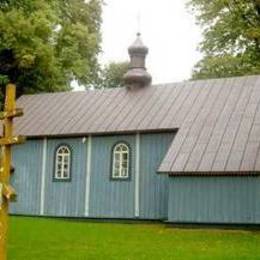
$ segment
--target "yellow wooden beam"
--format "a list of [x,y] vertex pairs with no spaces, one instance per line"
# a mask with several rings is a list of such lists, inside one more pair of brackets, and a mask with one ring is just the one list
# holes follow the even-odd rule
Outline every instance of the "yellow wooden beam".
[[9,201],[16,201],[17,195],[14,188],[10,185],[3,185],[3,190],[2,194],[8,202]]
[[3,120],[3,135],[0,141],[1,150],[0,163],[0,260],[7,260],[7,242],[8,220],[8,211],[9,201],[15,200],[16,196],[15,190],[9,185],[10,174],[11,170],[11,145],[16,144],[23,143],[25,140],[25,138],[20,136],[13,136],[13,118],[17,116],[22,116],[23,114],[22,109],[16,109],[15,98],[16,92],[16,88],[14,84],[9,84],[6,89],[6,95],[5,99],[4,112],[0,113],[0,120]]
[[24,115],[22,114],[24,114],[22,109],[20,108],[18,108],[12,111],[8,111],[0,112],[0,120],[2,120],[6,118],[20,117]]
[[13,136],[15,137],[5,138],[1,138],[0,141],[0,145],[8,145],[21,144],[25,142],[26,140],[27,139],[23,136]]

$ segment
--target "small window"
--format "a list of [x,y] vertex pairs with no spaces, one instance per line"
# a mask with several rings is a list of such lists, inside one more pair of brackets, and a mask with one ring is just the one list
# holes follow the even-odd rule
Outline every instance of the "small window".
[[64,145],[57,147],[55,158],[55,171],[54,178],[57,180],[69,180],[71,176],[70,165],[71,167],[71,152],[69,147],[65,145]]
[[118,143],[118,144],[114,146],[113,150],[112,173],[112,178],[115,179],[125,179],[129,178],[129,146],[124,143]]

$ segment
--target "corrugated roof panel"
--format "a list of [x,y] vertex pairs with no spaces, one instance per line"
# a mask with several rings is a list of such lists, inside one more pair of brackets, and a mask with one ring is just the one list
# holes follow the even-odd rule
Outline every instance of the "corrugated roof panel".
[[128,95],[123,101],[121,105],[116,107],[116,112],[112,113],[106,117],[106,121],[101,124],[103,125],[100,126],[103,131],[106,131],[106,129],[110,129],[115,132],[119,129],[124,130],[123,122],[132,114],[133,114],[133,111],[136,106],[140,101],[141,97],[136,93],[132,93],[131,97]]
[[[189,118],[188,117],[188,122],[185,120],[183,120],[182,125],[182,127],[178,126],[180,128],[177,134],[178,138],[175,138],[166,155],[160,167],[160,171],[165,172],[163,171],[168,171],[165,169],[171,169],[171,167],[173,163],[177,158],[178,153],[180,150],[185,140],[186,139],[190,129],[193,124],[193,120],[194,116],[193,116]],[[198,87],[195,89],[196,83],[198,86],[199,80],[198,82],[194,82],[183,86],[182,89],[182,93],[180,93],[179,98],[179,103],[177,102],[174,103],[172,108],[168,111],[167,112],[167,116],[161,121],[160,125],[170,122],[174,119],[172,118],[178,113],[177,111],[182,108],[181,107],[184,102],[188,100],[188,97],[192,96],[193,98],[187,102],[190,104],[190,108],[191,110],[190,114],[195,110],[191,108],[196,104],[196,99],[198,96],[200,92],[200,88]],[[191,137],[189,141],[187,142],[187,146],[190,146],[186,149],[189,150],[190,148],[191,142],[195,142],[195,140]],[[186,147],[183,147],[183,151],[185,154],[185,151]],[[188,95],[192,92],[193,90],[193,95]],[[193,88],[190,87],[193,86]]]
[[[240,166],[243,160],[243,158],[245,154],[246,147],[248,142],[251,130],[253,126],[254,119],[256,114],[257,106],[256,106],[251,103],[254,91],[258,86],[257,82],[255,77],[251,77],[247,79],[245,86],[246,86],[247,94],[248,95],[244,96],[243,102],[240,102],[238,111],[239,109],[240,116],[239,125],[238,123],[237,132],[235,138],[232,144],[232,148],[229,150],[229,154],[227,158],[228,160],[226,169],[230,168],[230,161],[234,163],[236,160],[235,156],[240,156],[237,160],[240,159]],[[236,165],[235,169],[239,168]],[[255,97],[254,100],[256,100]]]
[[[162,116],[161,120],[159,120],[159,128],[168,127],[170,126],[170,123],[173,123],[173,116],[174,117],[177,115],[179,110],[192,92],[190,87],[191,83],[187,84],[184,84],[186,85],[180,87],[181,89],[181,91],[177,99],[166,113]],[[179,126],[175,121],[174,124],[177,126]],[[195,90],[194,88],[193,92]],[[193,82],[192,84],[194,84]]]
[[211,172],[212,167],[215,157],[215,152],[205,152],[204,150],[204,153],[200,161],[199,168],[198,166],[197,171],[202,172]]
[[[214,162],[213,163],[212,168],[213,170],[217,168],[224,170],[228,156],[230,150],[232,146],[232,142],[230,139],[226,141],[226,135],[228,135],[228,131],[229,127],[230,119],[238,101],[240,96],[242,84],[234,79],[231,84],[231,88],[232,88],[221,113],[216,125],[215,129],[219,134],[220,137],[219,142],[216,147],[217,148]],[[213,131],[213,135],[214,137],[214,133]]]
[[[168,88],[172,88],[173,90],[169,95],[169,96],[166,101],[168,102],[162,102],[162,106],[161,106],[159,111],[157,112],[155,116],[155,120],[152,120],[148,126],[147,124],[147,128],[149,129],[164,128],[162,127],[161,126],[165,116],[166,117],[169,113],[174,113],[174,107],[175,104],[181,94],[183,89],[185,85],[185,83],[181,83],[183,84],[173,85],[174,86],[167,85]],[[169,112],[172,111],[173,111],[173,112]]]
[[[202,118],[203,114],[201,112],[202,109],[205,104],[206,100],[209,98],[211,91],[213,91],[212,85],[211,84],[215,81],[208,81],[207,85],[202,89],[205,90],[201,92],[193,106],[192,113],[194,114],[193,119],[194,119],[192,124],[187,133],[187,135],[180,149],[181,152],[182,150],[182,146],[186,147],[185,146],[185,145],[188,141],[188,136],[194,139],[194,144],[195,144],[201,129],[203,125],[203,121],[200,120],[200,115]],[[187,159],[184,163],[184,159],[182,159],[184,168],[186,164],[190,154],[192,151],[193,146],[192,146],[188,153],[188,156],[184,157]],[[171,169],[171,171],[182,171],[185,169],[176,169],[175,166],[175,162],[173,161]],[[177,151],[176,150],[175,156],[177,161],[179,156],[182,154]],[[181,132],[181,127],[180,130]]]
[[[156,116],[156,115],[162,108],[162,107],[167,105],[167,103],[171,103],[170,97],[172,97],[172,92],[177,89],[176,88],[168,86],[163,86],[161,87],[165,90],[158,96],[158,98],[155,102],[150,105],[150,107],[149,111],[145,114],[140,116],[140,119],[136,128],[137,129],[144,129],[148,128],[151,121],[158,121],[159,118],[159,120],[162,119]],[[169,107],[169,106],[170,105],[166,106]]]
[[88,96],[87,98],[82,98],[82,94],[75,95],[76,99],[74,100],[75,104],[75,106],[71,106],[67,109],[63,107],[63,112],[61,116],[52,124],[51,133],[65,133],[75,125],[87,112],[93,105],[95,100],[96,93],[94,92],[89,91]]
[[243,174],[250,171],[260,171],[260,157],[259,153],[260,131],[260,76],[251,76],[235,78],[197,81],[153,86],[137,90],[129,90],[125,88],[104,90],[34,95],[23,96],[18,101],[17,106],[24,108],[25,116],[15,119],[16,133],[31,136],[43,136],[103,134],[108,133],[136,131],[148,131],[178,130],[176,135],[161,165],[159,170],[165,172],[173,172],[177,174],[191,173],[196,174],[196,172],[207,174],[211,172],[234,172],[239,171]]
[[157,88],[153,93],[146,98],[144,96],[144,100],[141,100],[140,103],[142,103],[141,107],[140,107],[136,109],[131,108],[132,112],[128,115],[132,114],[132,116],[125,116],[122,122],[118,125],[119,129],[125,130],[130,129],[138,129],[138,125],[142,118],[146,116],[150,111],[149,111],[154,104],[159,100],[160,96],[161,95],[162,95],[165,90],[166,89],[161,90]]
[[[208,134],[209,138],[202,138],[207,144],[204,154],[201,160],[200,164],[197,169],[202,169],[202,168],[206,171],[210,171],[214,162],[223,136],[224,126],[218,128],[219,122],[224,114],[226,118],[226,113],[225,111],[226,107],[229,107],[228,102],[228,97],[234,93],[235,85],[234,79],[227,79],[222,85],[226,87],[226,92],[223,87],[220,93],[206,121],[204,129]],[[207,127],[208,123],[209,125],[208,130]],[[209,154],[209,156],[206,155]]]
[[252,127],[249,137],[249,142],[260,142],[260,124],[254,124]]
[[[44,103],[48,94],[44,94],[40,95],[29,95],[23,96],[17,100],[17,107],[22,107],[24,111],[24,116],[21,118],[15,118],[15,123],[16,131],[20,133],[21,132],[25,131],[28,133],[34,123],[35,122],[40,120],[41,119],[36,116],[39,112],[39,108],[41,109],[40,110],[44,111]],[[34,120],[30,119],[33,118]]]
[[219,86],[215,86],[208,97],[207,101],[206,101],[204,106],[201,110],[200,116],[196,119],[200,122],[200,130],[199,128],[198,133],[196,136],[195,142],[191,150],[189,160],[188,158],[187,164],[185,168],[185,171],[192,171],[196,170],[199,166],[201,159],[202,158],[208,142],[211,136],[211,131],[212,127],[208,127],[207,124],[207,119],[209,118],[213,108],[215,104],[219,97],[221,88]]
[[192,152],[190,153],[189,157],[185,166],[185,171],[190,171],[188,172],[197,171],[199,165],[202,158],[203,157],[206,146],[206,143],[197,143],[193,148]]
[[[53,129],[56,125],[56,124],[65,118],[69,111],[66,108],[69,108],[70,102],[76,103],[75,102],[74,100],[77,95],[73,93],[71,97],[68,99],[68,94],[66,93],[61,94],[63,95],[55,95],[56,98],[54,103],[53,101],[51,106],[48,105],[48,99],[46,99],[45,103],[44,101],[46,109],[48,108],[48,113],[46,113],[42,119],[44,123],[40,123],[34,126],[35,131],[39,133],[42,131],[41,127],[44,127],[45,131],[49,133],[53,134],[52,128]],[[65,115],[65,110],[67,110],[66,113]]]
[[74,131],[77,132],[81,132],[81,128],[88,132],[90,132],[92,128],[92,130],[93,130],[95,122],[101,119],[101,118],[106,111],[106,108],[111,107],[113,107],[113,102],[118,103],[118,95],[120,95],[121,94],[124,98],[124,93],[120,92],[116,91],[112,91],[111,93],[107,91],[103,92],[102,99],[103,100],[99,100],[99,97],[95,98],[95,100],[91,107],[87,110],[87,112],[83,115],[82,116],[79,121],[75,123]]
[[258,142],[248,142],[247,145],[243,154],[243,158],[241,162],[240,169],[240,171],[254,171],[256,160],[258,154],[259,148],[260,143]]
[[89,132],[94,132],[101,128],[104,124],[105,121],[108,120],[108,119],[111,114],[115,114],[118,109],[118,106],[119,102],[120,102],[126,98],[126,96],[127,92],[118,91],[118,92],[116,95],[112,96],[108,99],[107,107],[101,113],[100,112],[98,117],[94,116],[91,118],[93,118],[92,122],[88,123],[90,124],[89,128]]
[[225,170],[228,171],[233,171],[235,172],[240,170],[240,166],[242,161],[244,152],[242,151],[236,151],[232,153],[232,155],[230,154],[228,159],[226,163]]
[[[189,115],[193,109],[194,106],[201,95],[200,94],[202,90],[203,92],[203,87],[201,86],[196,86],[196,83],[194,86],[190,86],[189,93],[190,93],[186,99],[181,103],[181,105],[177,111],[172,111],[172,116],[168,118],[168,123],[166,124],[170,125],[172,123],[170,122],[175,122],[176,125],[182,126],[185,121],[186,123],[186,119],[187,115]],[[192,117],[193,119],[195,118],[193,117]]]
[[256,155],[254,166],[254,171],[259,171],[260,169],[260,147]]
[[81,118],[72,126],[70,130],[73,132],[77,133],[81,133],[84,128],[84,131],[88,132],[88,130],[91,126],[91,124],[94,120],[100,116],[106,107],[106,102],[109,97],[112,93],[113,96],[114,92],[115,91],[100,91],[102,92],[98,95],[94,97],[94,102],[91,107],[86,110],[84,114],[82,114]]
[[55,132],[59,131],[63,134],[65,134],[72,131],[73,127],[77,125],[83,117],[83,116],[87,116],[85,115],[90,114],[93,108],[96,104],[96,102],[99,97],[100,93],[99,93],[91,91],[90,92],[88,95],[90,97],[86,98],[82,98],[84,99],[79,103],[82,104],[83,102],[83,105],[75,107],[73,112],[71,112],[71,116],[69,117],[67,123],[65,120],[64,124],[62,124],[59,126],[56,127],[60,129]]

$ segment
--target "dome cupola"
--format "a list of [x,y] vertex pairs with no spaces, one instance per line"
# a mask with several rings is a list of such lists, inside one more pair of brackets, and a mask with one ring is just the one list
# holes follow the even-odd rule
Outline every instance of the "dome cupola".
[[128,48],[128,52],[130,57],[130,62],[129,69],[125,75],[124,76],[124,81],[128,88],[132,89],[146,87],[144,86],[148,86],[151,84],[152,78],[150,74],[146,71],[145,62],[146,57],[148,53],[148,49],[142,42],[140,33],[137,33],[137,38],[133,44]]

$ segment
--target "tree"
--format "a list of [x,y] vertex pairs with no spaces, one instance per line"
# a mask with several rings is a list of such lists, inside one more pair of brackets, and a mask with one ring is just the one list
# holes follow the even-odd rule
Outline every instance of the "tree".
[[127,72],[129,64],[129,62],[121,62],[115,63],[117,62],[112,62],[105,66],[101,73],[100,80],[100,87],[105,88],[110,88],[123,87],[124,85],[123,79],[123,75]]
[[193,78],[213,78],[254,74],[260,74],[260,0],[216,0],[212,1],[204,0],[190,0],[189,5],[192,10],[196,15],[197,21],[203,28],[203,40],[200,45],[200,49],[205,56],[195,67],[193,73]]
[[86,86],[97,78],[99,67],[97,57],[100,51],[100,36],[101,14],[102,4],[101,0],[92,0],[87,2],[82,0],[1,0],[0,5],[0,79],[1,91],[3,94],[3,86],[8,82],[14,82],[17,86],[18,96],[25,93],[47,92],[51,92],[71,89],[70,81],[75,80],[80,84]]

